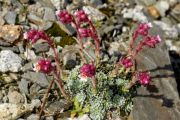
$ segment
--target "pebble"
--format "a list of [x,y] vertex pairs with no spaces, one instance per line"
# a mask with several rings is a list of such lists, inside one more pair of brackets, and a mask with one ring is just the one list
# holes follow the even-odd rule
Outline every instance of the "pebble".
[[20,92],[14,91],[9,91],[8,94],[9,103],[13,103],[16,104],[20,103],[24,103],[24,96],[19,93]]
[[39,17],[32,13],[31,13],[26,17],[30,20],[29,21],[37,25],[41,25],[45,23],[43,21],[42,18]]
[[176,5],[172,10],[170,14],[170,15],[174,17],[176,21],[177,20],[179,23],[180,21],[180,3]]
[[20,0],[21,3],[25,4],[29,2],[29,0]]
[[32,114],[26,118],[28,119],[26,120],[39,120],[39,115],[37,114]]
[[130,8],[131,9],[125,9],[122,11],[123,17],[128,19],[132,19],[139,22],[147,22],[148,20],[148,19],[142,11],[143,10],[143,6],[137,5],[134,9]]
[[16,21],[17,13],[14,11],[9,11],[5,16],[4,18],[8,24],[13,24],[14,25]]
[[49,83],[47,79],[45,74],[38,72],[27,71],[27,72],[22,75],[23,78],[31,81],[34,83],[36,83],[41,86],[43,87],[47,87]]
[[49,44],[44,42],[45,43],[38,43],[33,46],[33,48],[36,50],[34,50],[36,54],[44,52],[48,52],[50,47],[49,48]]
[[4,18],[0,15],[0,25],[4,25],[5,23],[5,22]]
[[43,8],[45,9],[45,11],[44,15],[43,20],[48,21],[55,21],[56,20],[55,11],[52,9],[48,7]]
[[152,5],[156,3],[156,0],[135,0],[135,2],[139,5],[144,5],[148,6]]
[[12,72],[16,72],[20,71],[20,69],[22,66],[22,58],[21,58],[16,54],[14,53],[10,50],[4,50],[0,52],[0,72],[6,72],[10,71]]
[[147,7],[147,9],[149,13],[152,17],[156,19],[160,17],[160,13],[159,12],[156,8],[157,7],[152,6],[148,6],[150,7]]
[[166,1],[158,1],[155,5],[156,8],[159,12],[162,17],[164,17],[166,14],[166,12],[170,7],[169,3]]
[[22,78],[20,82],[19,81],[18,86],[21,92],[26,94],[26,96],[29,92],[28,87],[29,82],[25,79]]

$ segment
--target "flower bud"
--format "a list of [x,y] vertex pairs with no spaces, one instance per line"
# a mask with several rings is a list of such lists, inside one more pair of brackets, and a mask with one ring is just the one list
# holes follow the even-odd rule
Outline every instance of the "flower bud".
[[96,70],[96,67],[92,64],[84,64],[80,69],[80,73],[81,77],[85,77],[84,78],[88,77],[92,78],[95,74]]
[[125,68],[129,68],[133,66],[133,60],[129,57],[125,57],[121,59],[120,60],[120,64],[122,64]]
[[147,45],[149,47],[154,48],[156,44],[160,43],[161,41],[161,39],[159,35],[156,36],[148,37],[145,38],[143,42],[144,42],[144,45]]
[[72,22],[73,20],[73,19],[72,15],[65,10],[60,10],[62,11],[56,11],[56,15],[58,16],[60,21],[65,24],[68,24]]
[[139,83],[142,85],[148,85],[150,83],[151,79],[149,72],[145,72],[147,71],[143,72],[140,72],[136,73],[136,78],[137,78]]
[[83,11],[85,10],[79,10],[75,12],[75,15],[77,22],[81,22],[79,23],[84,22],[88,22],[89,20],[87,14]]
[[91,29],[87,28],[79,28],[78,31],[80,35],[80,37],[84,38],[87,37],[91,37],[92,33],[91,35]]
[[35,65],[34,70],[38,72],[40,71],[40,72],[48,74],[49,73],[54,69],[54,67],[51,62],[50,60],[46,59],[40,59]]
[[149,30],[152,26],[152,24],[150,23],[141,23],[138,27],[136,31],[139,35],[146,36],[148,35]]

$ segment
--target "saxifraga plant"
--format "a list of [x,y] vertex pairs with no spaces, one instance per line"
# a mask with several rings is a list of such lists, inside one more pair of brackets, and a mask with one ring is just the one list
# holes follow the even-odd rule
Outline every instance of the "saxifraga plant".
[[[107,117],[107,113],[114,109],[121,111],[119,115],[126,115],[132,110],[133,104],[132,99],[136,93],[136,88],[141,85],[146,86],[151,82],[150,72],[144,71],[133,70],[135,63],[135,59],[138,53],[145,47],[154,48],[161,40],[160,35],[154,36],[149,35],[149,31],[152,26],[151,23],[140,23],[134,33],[133,32],[132,40],[130,40],[129,50],[126,56],[121,57],[115,65],[111,60],[103,61],[101,59],[100,38],[93,23],[88,16],[83,10],[77,10],[74,14],[70,14],[67,10],[61,10],[56,13],[60,21],[65,24],[71,24],[76,31],[77,35],[77,42],[79,45],[79,52],[82,59],[81,64],[77,66],[72,70],[70,71],[69,76],[67,81],[62,81],[62,68],[60,65],[61,60],[59,54],[56,49],[56,46],[52,38],[43,31],[39,30],[32,29],[24,34],[24,38],[28,40],[34,45],[39,39],[46,41],[52,49],[53,51],[56,65],[53,65],[50,59],[44,58],[40,59],[35,65],[35,70],[47,74],[52,74],[54,78],[49,85],[48,90],[44,96],[44,100],[42,104],[40,114],[40,118],[44,108],[46,99],[49,92],[51,88],[53,83],[55,82],[59,88],[63,97],[68,101],[73,103],[72,109],[70,110],[71,114],[71,117],[84,114],[86,113],[89,114],[90,118],[94,120],[102,120]],[[96,57],[95,59],[89,54],[83,41],[87,37],[91,38],[95,48],[94,50]],[[135,42],[140,35],[142,38],[138,45],[135,46]]]

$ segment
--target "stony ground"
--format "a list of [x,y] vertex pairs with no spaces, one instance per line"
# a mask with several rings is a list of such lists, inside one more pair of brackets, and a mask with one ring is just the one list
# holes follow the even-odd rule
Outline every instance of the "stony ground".
[[[74,47],[76,45],[71,46],[74,42],[73,35],[75,35],[75,31],[69,26],[65,26],[56,19],[55,11],[62,9],[66,9],[72,11],[80,8],[84,9],[86,13],[90,15],[92,19],[95,23],[102,38],[102,48],[107,58],[113,56],[118,56],[125,53],[127,50],[127,45],[131,31],[135,24],[139,22],[152,22],[153,26],[157,27],[157,33],[162,33],[163,40],[167,46],[166,50],[169,51],[170,58],[175,74],[176,80],[179,81],[180,65],[180,0],[0,0],[0,120],[36,120],[38,116],[39,107],[42,101],[43,95],[47,89],[47,86],[52,76],[47,76],[41,73],[33,72],[33,63],[39,58],[45,55],[51,57],[52,53],[47,44],[48,43],[40,42],[33,46],[28,45],[23,38],[23,32],[24,32],[31,28],[42,29],[46,31],[52,35],[58,44],[58,49],[61,51],[64,46],[62,53]],[[61,114],[63,110],[68,109],[68,104],[62,99],[59,100],[58,89],[54,86],[49,97],[47,107],[46,105],[44,120],[53,120],[55,119],[60,120],[67,115]],[[62,56],[63,64],[67,72],[79,63],[76,53],[70,53]],[[89,120],[88,116],[84,116],[76,119],[78,120]],[[178,89],[180,92],[180,82],[178,82]],[[175,87],[174,93],[177,92]]]

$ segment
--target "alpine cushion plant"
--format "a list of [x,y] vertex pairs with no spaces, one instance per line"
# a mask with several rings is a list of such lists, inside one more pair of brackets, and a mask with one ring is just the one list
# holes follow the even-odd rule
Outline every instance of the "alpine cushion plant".
[[[43,31],[33,29],[24,34],[26,40],[27,38],[33,45],[40,39],[46,41],[53,50],[56,65],[53,65],[49,59],[40,59],[35,65],[35,70],[38,72],[42,72],[46,74],[54,74],[55,81],[60,90],[62,94],[69,102],[73,103],[70,108],[71,116],[72,117],[84,114],[88,114],[92,120],[102,120],[108,118],[107,114],[111,113],[111,110],[121,111],[119,116],[126,115],[132,110],[133,104],[132,100],[136,93],[136,88],[140,86],[140,85],[147,86],[151,81],[150,73],[147,71],[142,71],[134,70],[135,63],[135,59],[139,52],[145,47],[154,48],[161,40],[160,35],[152,36],[149,33],[149,31],[152,26],[150,23],[140,23],[135,31],[132,36],[132,40],[130,41],[129,50],[126,56],[122,56],[117,62],[111,59],[107,60],[102,60],[101,58],[100,39],[93,23],[89,18],[87,14],[82,10],[78,10],[72,14],[65,10],[61,10],[56,12],[57,15],[60,21],[65,24],[71,24],[77,32],[77,42],[79,46],[80,55],[82,58],[81,64],[77,66],[69,72],[68,80],[63,81],[62,77],[62,68],[59,53],[57,52],[55,44],[51,37]],[[94,52],[97,58],[93,58],[89,53],[85,46],[84,39],[91,38],[94,46]],[[135,42],[140,35],[142,38],[138,45],[135,46]],[[44,101],[42,106],[41,113],[45,103]],[[49,88],[51,90],[52,83]]]

